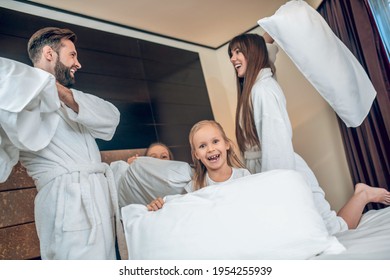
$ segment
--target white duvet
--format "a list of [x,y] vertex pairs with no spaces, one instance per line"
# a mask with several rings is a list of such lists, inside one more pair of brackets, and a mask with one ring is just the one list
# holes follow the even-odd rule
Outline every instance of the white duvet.
[[149,212],[144,205],[132,204],[122,208],[122,215],[129,255],[129,259],[308,259],[320,254],[338,254],[345,249],[335,237],[329,235],[322,219],[315,208],[311,191],[305,180],[299,173],[289,170],[275,170],[248,176],[215,186],[210,186],[195,192],[183,195],[167,196],[165,206],[157,212]]
[[314,259],[347,259],[352,260],[356,259],[365,260],[390,260],[390,207],[378,210],[371,210],[364,214],[357,228],[353,230],[349,230],[338,233],[335,235],[341,243],[345,246],[346,250],[339,254],[335,255],[326,255],[326,254],[314,257]]

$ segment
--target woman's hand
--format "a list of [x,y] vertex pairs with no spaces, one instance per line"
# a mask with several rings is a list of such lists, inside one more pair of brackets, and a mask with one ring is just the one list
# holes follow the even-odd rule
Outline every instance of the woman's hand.
[[274,40],[266,31],[263,35],[263,37],[266,43],[272,44],[274,41]]

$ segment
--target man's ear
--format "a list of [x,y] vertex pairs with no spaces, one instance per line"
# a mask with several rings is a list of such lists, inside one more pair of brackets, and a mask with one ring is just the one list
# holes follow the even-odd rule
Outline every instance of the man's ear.
[[53,49],[51,47],[46,45],[46,46],[43,47],[42,52],[43,56],[46,60],[50,61],[54,60],[54,53],[55,53]]

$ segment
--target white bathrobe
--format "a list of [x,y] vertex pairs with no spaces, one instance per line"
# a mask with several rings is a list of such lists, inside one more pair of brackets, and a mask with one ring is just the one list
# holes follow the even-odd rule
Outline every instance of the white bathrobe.
[[267,68],[261,70],[251,92],[255,124],[261,145],[261,152],[258,147],[249,149],[244,154],[246,165],[252,174],[277,169],[291,169],[301,172],[306,178],[311,187],[317,208],[325,222],[329,232],[333,234],[340,231],[346,230],[347,226],[344,220],[336,215],[336,212],[331,210],[329,204],[325,199],[325,193],[319,185],[315,176],[304,160],[300,156],[294,152],[292,141],[292,130],[286,107],[286,100],[282,90],[272,75],[271,69]]
[[[34,181],[38,191],[35,202],[35,221],[40,242],[42,259],[115,259],[115,232],[113,216],[118,213],[117,194],[111,170],[108,165],[101,162],[100,153],[94,138],[110,140],[114,133],[119,122],[119,111],[110,103],[95,96],[72,90],[75,100],[79,106],[78,115],[64,104],[54,110],[45,110],[47,101],[54,100],[60,105],[54,79],[47,87],[52,90],[45,95],[41,85],[46,83],[43,78],[29,80],[29,75],[41,70],[18,63],[1,59],[1,74],[11,69],[8,65],[17,65],[16,70],[11,71],[7,77],[8,87],[1,87],[3,96],[14,96],[7,99],[7,107],[2,108],[0,118],[2,129],[1,162],[10,167],[19,153],[20,161]],[[25,96],[14,94],[18,79],[26,82],[21,92],[26,92]],[[28,102],[21,106],[14,106],[14,98],[20,102],[28,98]],[[20,68],[28,75],[20,75]],[[5,179],[8,175],[2,174]],[[45,73],[46,77],[52,75]],[[41,121],[37,125],[36,120]]]
[[63,104],[58,113],[61,117],[55,134],[48,146],[42,150],[36,152],[30,151],[20,151],[20,160],[34,180],[38,190],[38,194],[35,201],[35,219],[40,240],[42,259],[115,259],[115,234],[113,218],[117,205],[117,194],[111,170],[108,165],[101,162],[100,152],[94,138],[110,140],[114,133],[119,120],[119,112],[113,105],[97,97],[72,90],[75,99],[79,106],[79,113],[77,114]]

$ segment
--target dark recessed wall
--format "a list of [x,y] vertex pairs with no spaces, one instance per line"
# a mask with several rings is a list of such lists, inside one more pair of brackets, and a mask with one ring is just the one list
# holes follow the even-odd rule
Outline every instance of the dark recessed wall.
[[113,139],[108,142],[98,140],[100,150],[134,149],[147,147],[151,143],[157,141],[165,143],[172,149],[176,159],[191,162],[188,134],[193,124],[202,119],[214,119],[211,108],[198,53],[171,47],[133,38],[39,17],[3,8],[0,8],[0,56],[10,58],[31,65],[26,49],[28,39],[38,29],[48,26],[55,26],[63,28],[69,28],[77,34],[78,38],[76,45],[82,69],[77,72],[75,88],[103,98],[113,103],[121,112],[121,120]]

